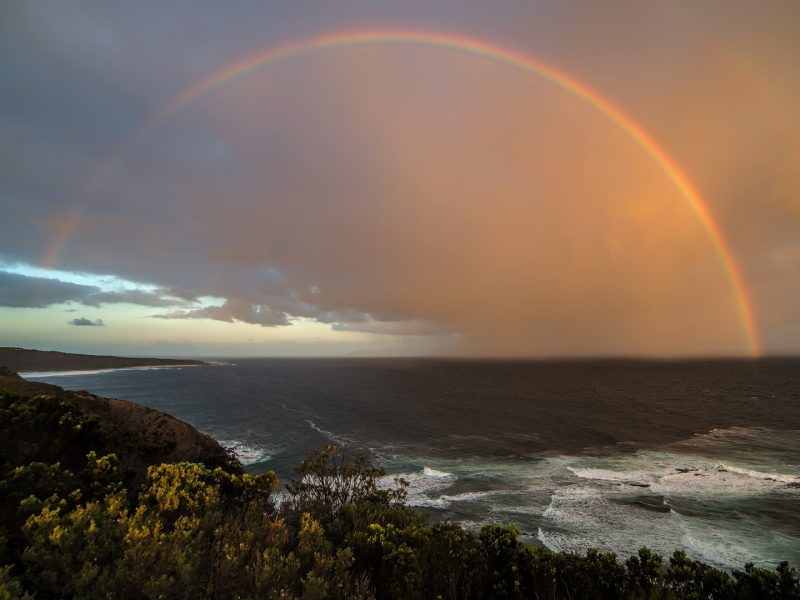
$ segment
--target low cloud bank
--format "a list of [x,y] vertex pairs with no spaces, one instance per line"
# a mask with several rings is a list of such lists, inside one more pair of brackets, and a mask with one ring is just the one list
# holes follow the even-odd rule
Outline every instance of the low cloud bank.
[[93,321],[82,317],[80,318],[76,318],[69,321],[68,324],[75,326],[105,327],[105,325],[102,319],[97,319]]

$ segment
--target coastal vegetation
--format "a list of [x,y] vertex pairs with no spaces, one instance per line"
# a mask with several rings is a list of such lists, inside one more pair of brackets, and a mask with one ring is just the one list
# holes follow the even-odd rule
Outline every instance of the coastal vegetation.
[[0,388],[0,598],[295,598],[312,599],[377,598],[565,598],[800,598],[797,570],[783,562],[774,571],[749,565],[730,574],[692,559],[679,550],[666,560],[645,548],[626,559],[592,549],[584,555],[556,552],[520,543],[514,526],[490,525],[473,534],[450,522],[430,526],[424,513],[405,506],[405,481],[386,489],[384,472],[344,447],[328,446],[309,455],[296,469],[296,476],[281,493],[274,473],[250,474],[196,431],[193,439],[162,413],[147,412],[99,410],[99,398],[87,398],[48,386],[41,388],[6,373]]

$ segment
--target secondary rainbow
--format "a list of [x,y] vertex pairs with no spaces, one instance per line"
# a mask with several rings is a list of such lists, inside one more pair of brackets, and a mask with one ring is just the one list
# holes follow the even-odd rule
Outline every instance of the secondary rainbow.
[[684,198],[703,226],[718,255],[736,297],[746,344],[751,355],[759,356],[761,352],[754,313],[740,270],[724,237],[700,193],[679,166],[639,124],[603,96],[571,76],[528,55],[476,38],[437,32],[393,30],[370,30],[341,32],[303,39],[280,46],[261,49],[225,66],[180,92],[144,122],[134,135],[107,160],[88,184],[82,200],[60,228],[43,261],[46,266],[54,265],[74,231],[86,207],[94,196],[111,178],[130,151],[163,122],[191,103],[236,79],[280,61],[323,50],[366,45],[415,45],[458,52],[480,57],[516,68],[549,82],[579,98],[617,125],[655,161]]

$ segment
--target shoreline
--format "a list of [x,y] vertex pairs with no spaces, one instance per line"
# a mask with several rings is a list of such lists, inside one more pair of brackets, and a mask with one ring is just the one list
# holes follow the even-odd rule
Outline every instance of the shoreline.
[[200,364],[186,363],[188,364],[162,365],[147,365],[124,367],[117,367],[94,369],[81,369],[59,370],[37,371],[24,371],[18,372],[19,376],[25,378],[43,378],[75,376],[100,374],[121,371],[137,371],[156,370],[177,369],[207,366],[214,366],[210,363]]
[[206,366],[210,364],[206,361],[184,358],[125,357],[105,355],[94,355],[35,350],[12,347],[0,347],[0,366],[23,376],[53,376],[61,374],[84,374],[125,369],[169,368],[191,366]]
[[[602,533],[593,536],[585,548],[582,534],[534,525],[519,516],[520,512],[499,510],[490,519],[469,517],[455,518],[447,512],[452,504],[457,508],[459,502],[472,502],[482,497],[516,493],[513,486],[495,490],[480,488],[443,489],[428,496],[428,486],[416,486],[412,484],[411,493],[405,502],[408,509],[431,516],[431,525],[438,524],[442,519],[450,521],[474,535],[479,535],[482,526],[498,524],[504,526],[514,523],[518,530],[517,541],[524,546],[541,547],[557,553],[584,553],[587,548],[601,548],[603,552],[616,552],[622,558],[635,554],[635,549],[624,537],[619,543],[621,549],[608,545],[607,535]],[[789,475],[745,470],[721,463],[705,468],[694,461],[677,463],[663,473],[669,481],[684,480],[691,484],[717,481],[724,477],[733,477],[737,473],[748,477],[761,487],[782,487]],[[648,488],[659,482],[642,475],[642,467],[635,465],[629,469],[624,465],[583,465],[566,468],[581,480],[576,485],[589,493],[602,486],[631,486],[631,494],[638,494],[638,488]],[[694,560],[698,560],[730,574],[748,560],[761,568],[773,569],[782,555],[772,560],[761,560],[761,554],[752,554],[743,559],[739,556],[729,557],[707,553],[713,546],[696,545],[705,541],[696,536],[689,541],[663,547],[647,545],[662,556],[668,556],[670,550],[683,549]],[[235,456],[246,472],[252,475],[262,473],[263,469],[253,469],[254,465],[273,460],[272,449],[249,444],[246,436],[230,435],[216,435],[197,429],[198,433],[212,439],[216,445]],[[452,470],[441,464],[427,462],[409,470],[406,466],[396,471],[388,465],[380,465],[388,471],[387,480],[398,475],[410,481],[434,478],[438,483],[446,479],[452,483],[462,479],[467,482],[472,475]],[[596,518],[599,513],[585,510],[582,504],[575,504],[556,490],[551,494],[550,503],[545,510],[567,519],[566,523],[591,524],[586,520]],[[108,403],[113,407],[119,404],[128,407],[134,422],[154,411],[135,402],[109,399]],[[60,390],[62,394],[73,398],[93,396],[89,393]],[[670,506],[670,518],[679,522],[685,516]],[[41,386],[57,390],[59,380]],[[148,370],[148,367],[99,371],[104,372],[116,370]],[[94,403],[102,403],[106,399],[94,396]],[[563,484],[561,489],[568,490],[576,484]],[[307,422],[311,428],[322,433],[312,422]],[[160,414],[176,419],[180,420],[169,412]],[[134,410],[130,403],[139,405],[141,410]],[[180,368],[180,365],[154,368]],[[594,530],[590,528],[582,530],[588,534]],[[467,510],[463,506],[452,510]],[[277,492],[275,497],[281,497],[281,492]],[[31,393],[40,391],[32,388]],[[284,484],[288,479],[281,478]]]

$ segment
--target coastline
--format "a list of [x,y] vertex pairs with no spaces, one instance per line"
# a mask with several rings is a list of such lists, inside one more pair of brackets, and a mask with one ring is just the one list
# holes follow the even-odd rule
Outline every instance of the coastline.
[[31,377],[38,378],[61,377],[83,375],[81,376],[121,371],[137,371],[158,370],[177,369],[206,366],[214,366],[210,363],[200,364],[185,363],[187,364],[163,365],[148,365],[124,367],[93,369],[89,369],[34,371],[24,371],[18,372],[19,376],[25,378]]
[[[671,431],[673,419],[646,419],[645,430],[658,423],[670,430],[666,441],[623,444],[614,452],[585,453],[573,446],[555,446],[532,432],[494,435],[491,448],[473,439],[443,436],[441,443],[460,443],[469,453],[471,446],[483,453],[465,461],[463,452],[431,452],[414,445],[414,426],[391,412],[392,429],[411,436],[402,451],[376,439],[368,448],[377,465],[410,482],[407,506],[431,515],[434,523],[450,520],[476,535],[483,525],[516,523],[522,543],[581,553],[593,546],[628,557],[643,544],[665,556],[675,548],[684,548],[690,556],[722,569],[736,569],[749,560],[761,567],[773,567],[783,558],[797,559],[791,545],[790,514],[770,519],[758,517],[769,504],[771,514],[791,508],[784,502],[800,480],[800,472],[781,470],[771,462],[770,453],[798,447],[799,437],[775,429],[777,423],[767,418],[767,426],[743,427],[738,419],[719,420],[712,399],[720,396],[722,404],[737,403],[737,414],[757,414],[766,376],[772,391],[792,403],[791,368],[786,390],[779,383],[785,380],[759,367],[754,378],[722,377],[719,373],[701,388],[681,390],[682,396],[703,398],[707,407],[698,413],[703,425],[688,432]],[[340,384],[321,376],[338,365],[241,360],[235,373],[222,369],[142,373],[146,368],[100,377],[57,373],[37,380],[108,398],[126,398],[192,423],[238,459],[248,474],[274,470],[282,482],[290,481],[303,450],[362,439],[350,427],[368,431],[372,419],[352,420],[361,408],[386,404],[367,400],[356,380],[346,376]],[[675,369],[669,365],[626,365],[621,376],[613,369],[609,380],[593,377],[594,393],[601,384],[624,396],[640,389],[624,387],[628,372],[660,372],[668,385]],[[745,512],[777,537],[771,540],[754,525],[728,523],[713,517],[719,506],[698,513],[696,504],[712,500]],[[596,366],[537,365],[525,369],[561,388],[565,370],[598,375]],[[379,368],[384,378],[409,377],[407,366],[366,364],[372,369]],[[474,364],[479,379],[507,371],[512,367]],[[790,406],[771,400],[769,413],[791,415]],[[710,368],[678,368],[678,374],[705,376]],[[425,386],[400,392],[407,398],[425,398]],[[626,431],[612,430],[609,439],[630,439]],[[586,443],[609,443],[591,432]],[[570,397],[581,398],[580,388],[567,387]],[[745,530],[747,545],[725,546],[741,538]],[[554,417],[542,425],[544,429],[562,421]],[[337,421],[340,410],[352,416]],[[685,409],[683,421],[696,414]],[[446,393],[441,395],[441,405],[448,406]],[[459,393],[459,404],[470,399]],[[541,460],[525,460],[535,453]],[[551,450],[535,452],[542,445]]]
[[[594,547],[577,552],[543,536],[543,529],[536,530],[537,545],[516,525],[491,521],[474,528],[454,523],[431,523],[429,512],[398,495],[399,503],[392,500],[392,489],[380,485],[391,476],[362,462],[341,463],[348,458],[335,446],[326,446],[301,464],[308,474],[355,477],[379,493],[374,501],[355,494],[341,506],[314,502],[313,477],[308,496],[300,486],[281,491],[275,473],[246,473],[233,457],[245,445],[237,440],[221,441],[164,412],[128,401],[63,389],[49,383],[36,383],[7,372],[0,376],[4,409],[18,416],[7,431],[5,452],[10,458],[3,485],[15,492],[3,515],[3,523],[24,551],[11,555],[13,583],[35,592],[54,591],[39,574],[35,551],[48,550],[46,566],[59,572],[70,587],[80,584],[84,567],[97,569],[80,555],[77,573],[70,550],[63,551],[53,540],[95,538],[112,541],[102,559],[103,577],[89,580],[89,590],[104,584],[116,592],[124,584],[150,582],[152,574],[173,573],[175,563],[192,569],[191,581],[198,597],[211,588],[202,575],[207,564],[224,564],[209,544],[198,550],[193,541],[231,534],[238,541],[236,559],[246,574],[254,554],[284,565],[297,549],[283,542],[296,535],[314,545],[314,557],[325,551],[330,562],[342,552],[359,555],[363,562],[343,564],[343,576],[382,589],[382,582],[401,575],[359,566],[378,549],[381,566],[393,555],[391,546],[362,545],[328,536],[325,532],[354,513],[368,516],[367,529],[358,528],[359,540],[379,532],[404,541],[405,554],[414,562],[419,590],[404,597],[442,597],[489,596],[498,589],[492,573],[510,570],[500,581],[511,581],[528,595],[553,598],[556,583],[586,597],[635,598],[655,590],[677,598],[729,594],[744,598],[779,597],[774,590],[798,589],[797,575],[787,562],[771,565],[722,566],[675,546],[670,551],[641,547],[620,553]],[[118,515],[141,514],[168,536],[176,513],[192,516],[190,536],[178,529],[172,537],[128,536],[131,521]],[[145,573],[133,570],[124,546],[129,542],[141,557],[147,551],[158,558]],[[41,510],[21,520],[17,505],[32,496],[42,503]],[[298,569],[284,583],[300,590],[309,576]],[[453,478],[450,473],[426,465],[421,475],[440,480]],[[152,498],[167,498],[166,490],[181,490],[181,504],[160,504]],[[463,581],[463,590],[444,596],[441,589],[448,579]],[[189,583],[181,582],[168,596],[180,595]],[[233,579],[246,590],[250,584],[243,575]],[[480,498],[485,492],[465,491],[463,497]],[[441,564],[451,565],[452,574],[441,575]],[[452,556],[473,557],[465,562],[452,563]],[[80,517],[90,513],[93,519],[89,528]],[[374,593],[370,597],[399,597],[393,593]],[[229,569],[215,575],[229,582]],[[646,570],[646,585],[636,583]],[[585,475],[608,476],[596,470]],[[264,527],[252,537],[251,528]]]
[[42,376],[72,373],[86,374],[114,370],[140,368],[156,368],[198,366],[206,366],[211,363],[200,360],[181,358],[126,357],[103,355],[92,355],[36,350],[13,347],[0,347],[0,366],[23,376]]

